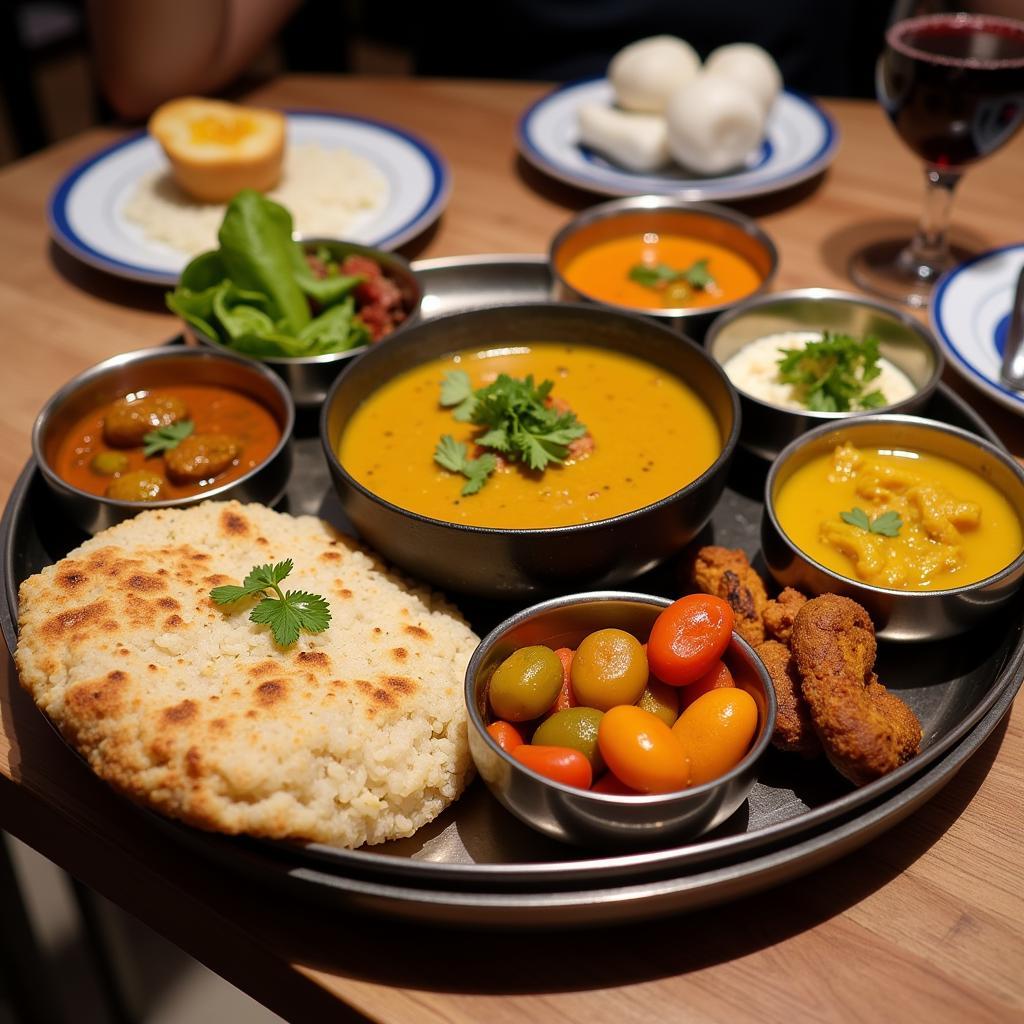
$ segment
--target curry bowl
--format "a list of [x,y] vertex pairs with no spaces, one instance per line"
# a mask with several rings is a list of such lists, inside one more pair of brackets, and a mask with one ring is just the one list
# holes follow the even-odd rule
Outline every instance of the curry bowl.
[[[596,303],[610,309],[639,313],[698,339],[716,315],[740,302],[768,289],[777,270],[778,256],[774,243],[752,218],[725,207],[704,203],[687,203],[670,197],[646,195],[604,202],[583,211],[560,230],[550,244],[549,259],[558,298]],[[699,278],[685,273],[702,261],[704,266]],[[678,272],[675,279],[668,278],[669,269]]]
[[[177,346],[166,346],[123,353],[101,362],[73,378],[51,397],[34,421],[31,445],[44,482],[72,520],[87,533],[95,533],[147,509],[189,506],[210,499],[276,504],[283,494],[291,471],[295,409],[290,395],[280,378],[258,363],[223,352]],[[103,443],[105,422],[100,411],[126,396],[134,403],[151,391],[170,392],[182,388],[190,431],[200,438],[203,427],[188,403],[208,394],[217,405],[212,415],[237,427],[234,454],[224,470],[212,474],[209,456],[205,453],[191,485],[180,488],[196,492],[152,500],[127,500],[96,491],[100,488],[111,489],[115,479],[124,483],[127,473],[116,472],[93,480],[87,455],[112,454],[115,461],[128,459],[133,447],[113,448]],[[132,461],[157,474],[155,458],[138,451]],[[231,407],[231,396],[239,396],[238,408]],[[81,443],[75,442],[77,428],[82,428]],[[239,417],[252,413],[253,423]],[[177,443],[184,445],[187,433]]]
[[376,249],[350,242],[327,239],[301,239],[303,247],[311,249],[326,248],[339,263],[349,256],[367,257],[379,265],[387,278],[397,286],[402,295],[402,303],[407,313],[406,320],[378,341],[343,351],[313,356],[286,357],[282,356],[253,356],[231,350],[219,340],[192,323],[184,322],[185,336],[219,352],[226,352],[267,366],[284,381],[298,407],[304,409],[320,406],[333,382],[351,360],[364,354],[372,345],[385,341],[417,320],[422,298],[422,286],[407,261],[399,254]]
[[[766,479],[762,528],[762,549],[767,566],[778,583],[816,594],[835,592],[852,598],[868,609],[880,638],[898,641],[929,641],[961,633],[1009,602],[1024,580],[1024,551],[1020,540],[1024,515],[1024,469],[1004,449],[961,428],[916,417],[888,414],[861,417],[816,428],[788,446],[773,465]],[[884,457],[880,461],[870,454],[863,460],[836,449],[843,444]],[[879,494],[883,513],[871,504],[873,494]],[[816,479],[819,465],[830,475]]]
[[[806,288],[750,298],[716,318],[705,335],[704,345],[715,361],[724,366],[740,396],[744,424],[740,445],[769,461],[792,441],[815,426],[846,420],[865,413],[818,411],[800,407],[789,408],[744,389],[744,376],[776,368],[779,348],[795,345],[825,331],[861,338],[876,336],[880,354],[904,379],[894,378],[906,397],[866,411],[914,414],[925,410],[941,378],[944,362],[940,347],[931,332],[909,314],[897,308],[857,294],[822,288]],[[777,337],[769,355],[747,348]],[[736,361],[737,357],[754,359],[745,369]]]
[[724,658],[738,687],[753,697],[759,721],[747,752],[733,768],[710,782],[666,794],[624,795],[576,788],[543,776],[509,755],[488,732],[488,687],[497,667],[516,649],[529,645],[575,648],[588,633],[601,628],[620,628],[645,643],[655,619],[672,602],[660,597],[611,591],[567,595],[527,608],[498,625],[479,645],[467,668],[465,693],[469,722],[469,749],[482,779],[502,805],[532,828],[561,841],[592,847],[640,847],[695,838],[727,820],[745,801],[756,779],[757,764],[770,743],[776,716],[776,699],[769,675],[749,645],[734,632]]
[[[343,511],[364,539],[400,567],[445,589],[504,600],[613,584],[636,577],[685,545],[707,522],[724,487],[739,430],[738,399],[722,372],[699,346],[647,320],[583,305],[544,303],[477,309],[421,322],[352,364],[333,386],[321,415],[321,440]],[[576,363],[577,398],[598,405],[604,433],[595,426],[596,450],[585,473],[604,473],[585,494],[570,491],[579,468],[563,466],[538,474],[510,465],[506,491],[499,470],[488,494],[460,497],[455,477],[436,468],[436,443],[461,425],[439,403],[440,364],[453,365],[451,353],[468,353],[466,367],[477,356],[532,360],[542,350],[545,359],[554,359],[555,402],[563,385],[560,361],[593,356],[595,363],[619,360],[635,380],[641,374],[640,394],[613,393],[622,381],[600,386]],[[652,445],[660,445],[666,454],[645,460],[632,450],[612,464],[625,416],[631,430],[651,419]],[[694,417],[670,424],[651,417],[661,393],[692,397]],[[483,500],[493,503],[495,493],[509,496],[498,517],[475,524]],[[363,412],[388,394],[392,415],[374,425]],[[391,473],[394,498],[382,497],[383,473]],[[696,451],[698,432],[705,447],[696,463],[685,438]],[[553,506],[562,518],[542,519]],[[606,517],[591,509],[619,509]],[[354,456],[339,457],[339,443]],[[408,401],[394,389],[405,387]],[[641,492],[657,496],[633,500]]]

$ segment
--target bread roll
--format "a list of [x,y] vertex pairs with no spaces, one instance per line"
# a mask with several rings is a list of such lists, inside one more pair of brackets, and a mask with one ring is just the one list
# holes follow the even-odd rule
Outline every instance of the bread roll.
[[609,65],[608,76],[615,92],[617,104],[625,110],[662,114],[674,92],[697,75],[700,68],[700,60],[695,50],[683,40],[667,35],[661,35],[634,42],[618,52]]
[[667,110],[668,148],[673,158],[685,167],[702,174],[719,174],[739,167],[758,146],[764,135],[765,111],[753,92],[737,82],[723,76],[703,73],[674,93]]
[[769,109],[781,90],[783,82],[780,70],[769,53],[756,44],[736,43],[720,47],[710,54],[704,66],[705,73],[725,76],[750,89],[757,97],[765,111]]
[[658,115],[629,112],[594,103],[585,105],[579,109],[579,123],[582,143],[603,155],[616,164],[630,170],[642,173],[656,171],[669,161],[666,120]]
[[189,195],[203,202],[226,202],[245,187],[267,192],[280,180],[285,144],[285,117],[277,111],[254,108],[196,97],[185,97],[162,104],[151,117],[147,128],[167,154],[176,183]]

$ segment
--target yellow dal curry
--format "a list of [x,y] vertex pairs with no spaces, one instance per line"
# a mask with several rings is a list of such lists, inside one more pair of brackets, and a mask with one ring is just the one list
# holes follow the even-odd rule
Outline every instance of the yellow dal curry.
[[[858,449],[847,443],[804,464],[783,485],[776,500],[776,513],[783,530],[801,550],[836,573],[880,587],[901,590],[945,590],[979,581],[1000,571],[1022,552],[1022,526],[1013,508],[1001,492],[971,470],[941,456],[923,452]],[[895,512],[902,522],[895,537],[843,521],[839,513],[861,509],[873,524],[884,513]]]
[[[342,465],[358,482],[391,503],[432,518],[483,527],[536,529],[573,525],[614,517],[664,498],[691,482],[710,467],[721,451],[722,439],[713,414],[688,386],[666,371],[637,358],[597,348],[537,342],[528,346],[456,353],[414,368],[391,380],[363,402],[345,428],[337,451]],[[487,385],[500,373],[555,382],[551,398],[568,404],[593,438],[593,451],[538,474],[516,463],[500,466],[476,495],[460,496],[464,478],[437,466],[432,455],[443,434],[471,444],[481,429],[453,418],[452,410],[439,405],[440,384],[447,373],[457,368],[467,372],[475,388]]]

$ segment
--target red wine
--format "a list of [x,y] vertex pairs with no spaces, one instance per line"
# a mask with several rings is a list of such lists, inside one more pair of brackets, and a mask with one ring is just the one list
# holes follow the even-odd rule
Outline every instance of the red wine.
[[885,50],[878,69],[878,97],[898,133],[919,156],[940,169],[961,167],[989,154],[1008,141],[1024,122],[1024,22],[999,17],[959,14],[917,17],[898,22],[888,29]]

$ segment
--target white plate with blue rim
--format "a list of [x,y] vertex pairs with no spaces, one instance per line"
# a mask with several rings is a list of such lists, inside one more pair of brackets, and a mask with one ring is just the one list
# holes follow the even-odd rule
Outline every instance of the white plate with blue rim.
[[[52,237],[63,249],[90,266],[127,279],[162,285],[174,285],[191,255],[154,239],[125,213],[141,181],[168,166],[159,144],[144,131],[125,138],[80,163],[62,180],[50,198],[48,216]],[[438,217],[446,205],[450,191],[450,174],[443,158],[426,142],[398,127],[362,117],[314,111],[287,112],[287,140],[289,146],[318,144],[325,149],[343,148],[371,163],[386,183],[376,202],[352,220],[345,239],[388,251],[415,237]],[[216,248],[215,229],[206,248]]]
[[974,257],[945,273],[937,281],[930,304],[930,319],[933,330],[945,350],[949,364],[965,379],[1004,406],[1024,416],[1024,393],[1009,388],[999,379],[1003,355],[1008,336],[1011,308],[1018,277],[1024,264],[1024,242],[992,250]]
[[809,98],[787,89],[779,95],[768,115],[765,140],[738,170],[718,176],[698,176],[680,167],[670,167],[658,173],[642,174],[620,168],[580,143],[577,111],[588,102],[614,106],[614,92],[608,79],[598,78],[568,84],[543,97],[526,111],[519,123],[518,140],[521,155],[540,170],[564,182],[606,196],[627,196],[643,194],[671,195],[686,201],[731,201],[779,191],[814,177],[831,163],[838,147],[839,133],[834,121]]

